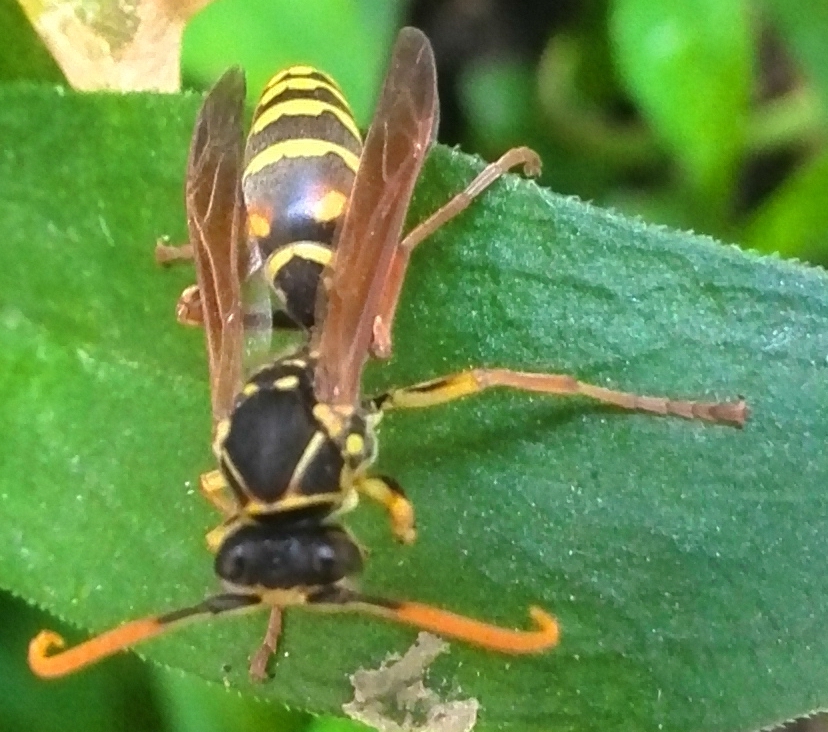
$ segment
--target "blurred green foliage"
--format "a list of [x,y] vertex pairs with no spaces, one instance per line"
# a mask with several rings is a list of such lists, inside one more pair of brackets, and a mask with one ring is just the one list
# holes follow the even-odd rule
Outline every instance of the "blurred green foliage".
[[[251,102],[270,73],[292,62],[314,63],[334,75],[348,95],[362,126],[369,124],[373,99],[395,31],[410,11],[422,19],[438,49],[462,49],[440,68],[448,82],[441,87],[448,140],[490,158],[514,144],[529,144],[542,152],[546,168],[544,182],[560,192],[575,194],[655,221],[708,232],[763,251],[828,263],[828,5],[822,0],[587,0],[558,3],[565,9],[546,24],[534,22],[543,42],[528,49],[521,42],[521,19],[466,39],[460,3],[371,0],[217,0],[193,21],[185,37],[183,64],[187,85],[204,88],[230,63],[241,63],[248,73]],[[7,596],[0,597],[0,669],[4,684],[0,704],[0,730],[168,730],[172,732],[246,730],[334,732],[357,727],[346,722],[280,710],[152,668],[126,656],[58,687],[35,684],[25,667],[23,649],[44,616]],[[14,0],[0,0],[0,83],[22,79],[58,83],[63,77],[28,27]],[[486,4],[500,13],[530,14],[536,3],[505,0]]]

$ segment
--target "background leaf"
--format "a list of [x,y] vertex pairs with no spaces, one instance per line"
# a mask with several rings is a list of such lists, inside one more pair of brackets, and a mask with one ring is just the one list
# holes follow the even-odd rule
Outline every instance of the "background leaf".
[[828,6],[820,0],[798,0],[794,3],[787,0],[763,0],[762,4],[769,17],[775,22],[786,39],[790,44],[796,58],[806,72],[821,97],[823,112],[828,108],[828,47],[825,42],[825,30],[828,26]]
[[689,190],[703,201],[724,203],[723,193],[731,188],[735,171],[743,150],[751,68],[751,54],[748,10],[743,0],[614,0],[610,17],[610,29],[620,73],[626,87],[662,140],[677,157],[689,184]]
[[397,2],[370,3],[368,8],[358,3],[335,0],[315,0],[311,2],[277,2],[256,0],[255,10],[251,10],[250,0],[223,0],[211,4],[193,18],[185,33],[182,61],[185,72],[189,69],[202,87],[208,87],[232,64],[242,63],[248,78],[248,101],[253,106],[269,78],[278,70],[294,64],[312,64],[334,76],[345,93],[361,126],[367,127],[401,13]]
[[[474,695],[483,703],[478,729],[748,729],[826,705],[828,592],[826,515],[825,402],[828,397],[828,279],[822,272],[713,245],[711,241],[647,226],[510,179],[416,253],[397,325],[395,361],[368,374],[371,388],[404,383],[480,363],[571,372],[597,383],[686,396],[747,396],[755,415],[745,430],[628,415],[586,404],[499,393],[431,412],[392,415],[383,426],[380,469],[399,477],[417,506],[421,537],[412,549],[394,546],[380,511],[364,506],[349,521],[372,552],[363,583],[368,591],[432,602],[504,623],[524,625],[527,604],[538,601],[558,615],[565,633],[559,650],[535,658],[505,659],[456,644],[436,664],[430,680],[448,694]],[[157,235],[184,236],[181,177],[197,97],[76,95],[35,86],[0,89],[0,139],[13,141],[0,158],[0,361],[5,438],[0,444],[2,524],[0,570],[3,585],[92,633],[133,616],[190,603],[215,588],[202,536],[217,520],[193,491],[198,472],[210,468],[208,403],[202,334],[175,326],[171,308],[190,272],[155,269],[150,252]],[[275,679],[253,693],[313,711],[336,712],[351,693],[346,675],[412,643],[413,632],[365,618],[290,612]],[[158,662],[247,690],[246,660],[264,627],[264,616],[195,627],[139,650]],[[477,162],[440,148],[430,157],[411,216],[419,220],[471,177]]]

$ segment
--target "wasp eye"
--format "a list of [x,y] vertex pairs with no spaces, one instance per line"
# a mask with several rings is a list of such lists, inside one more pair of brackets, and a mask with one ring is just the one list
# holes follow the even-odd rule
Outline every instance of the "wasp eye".
[[229,547],[218,555],[216,559],[216,568],[218,575],[224,579],[237,584],[245,584],[249,577],[252,564],[254,558],[251,553],[249,545],[241,543]]
[[333,575],[337,562],[337,556],[333,547],[328,544],[318,544],[315,548],[312,558],[312,564],[314,573],[322,577],[328,577]]

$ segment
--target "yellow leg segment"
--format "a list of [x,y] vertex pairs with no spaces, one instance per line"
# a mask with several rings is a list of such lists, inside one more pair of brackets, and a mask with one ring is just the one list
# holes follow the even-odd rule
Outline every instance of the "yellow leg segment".
[[218,469],[201,474],[199,481],[200,491],[203,497],[225,518],[229,518],[239,513],[239,505],[234,495]]
[[405,544],[412,544],[416,538],[416,532],[413,506],[395,480],[385,477],[362,477],[355,482],[355,488],[361,494],[383,505],[387,511],[391,520],[392,531],[396,539]]
[[695,401],[675,400],[664,397],[643,396],[609,389],[581,382],[569,375],[520,372],[506,369],[474,369],[439,378],[409,387],[391,391],[374,398],[373,403],[383,411],[398,408],[421,408],[445,403],[495,387],[505,387],[527,392],[559,396],[584,396],[602,403],[633,411],[639,411],[661,415],[671,415],[689,419],[698,419],[741,427],[746,419],[748,411],[744,401],[713,403]]
[[216,553],[227,533],[227,523],[239,514],[240,508],[234,495],[218,469],[202,474],[199,481],[201,495],[225,518],[224,522],[206,534],[206,543],[211,553]]

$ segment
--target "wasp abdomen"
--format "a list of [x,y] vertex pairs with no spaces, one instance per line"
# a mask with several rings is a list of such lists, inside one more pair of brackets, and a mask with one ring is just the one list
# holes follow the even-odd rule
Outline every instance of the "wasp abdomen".
[[255,112],[245,151],[243,186],[248,215],[249,234],[257,242],[266,261],[266,272],[288,315],[299,325],[308,328],[313,325],[316,290],[320,274],[330,258],[334,231],[348,201],[362,149],[361,136],[342,92],[330,77],[309,66],[294,66],[274,76],[265,88]]

